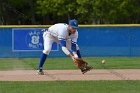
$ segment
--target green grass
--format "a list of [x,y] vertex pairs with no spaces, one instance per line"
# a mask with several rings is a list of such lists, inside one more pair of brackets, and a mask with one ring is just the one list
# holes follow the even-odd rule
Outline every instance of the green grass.
[[[100,69],[104,69],[102,68],[111,69],[139,69],[140,67],[140,57],[87,57],[83,59],[85,60],[91,65],[95,67],[93,68]],[[4,70],[19,69],[37,69],[37,66],[39,62],[39,58],[0,58],[0,70]],[[77,67],[75,66],[70,58],[48,58],[46,61],[45,65],[44,63],[44,69],[77,69]],[[106,60],[106,64],[101,64],[101,60],[104,59]]]
[[28,82],[14,82],[4,81],[0,81],[0,93],[139,93],[140,91],[140,81],[48,81]]

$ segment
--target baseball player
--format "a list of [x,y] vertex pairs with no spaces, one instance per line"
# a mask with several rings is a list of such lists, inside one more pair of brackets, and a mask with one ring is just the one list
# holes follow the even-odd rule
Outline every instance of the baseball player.
[[[42,54],[40,60],[38,67],[38,74],[40,75],[44,75],[43,68],[43,64],[44,66],[45,61],[49,54],[51,50],[53,42],[55,42],[59,44],[60,44],[61,47],[63,52],[72,59],[79,68],[80,70],[81,68],[81,72],[84,73],[92,69],[91,67],[87,66],[87,63],[86,62],[77,62],[80,60],[81,61],[81,56],[78,45],[77,46],[78,32],[77,30],[78,26],[78,21],[76,20],[71,20],[70,19],[69,24],[60,23],[56,24],[55,24],[48,28],[48,30],[45,30],[43,34],[44,44],[44,49]],[[69,52],[72,51],[72,54]],[[78,60],[76,59],[80,59]]]

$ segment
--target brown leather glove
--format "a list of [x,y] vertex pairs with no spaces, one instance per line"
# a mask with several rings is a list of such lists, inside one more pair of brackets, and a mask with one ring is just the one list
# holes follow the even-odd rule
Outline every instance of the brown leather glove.
[[75,60],[73,60],[76,66],[80,69],[85,68],[83,67],[87,67],[88,63],[82,59],[80,58],[75,58]]

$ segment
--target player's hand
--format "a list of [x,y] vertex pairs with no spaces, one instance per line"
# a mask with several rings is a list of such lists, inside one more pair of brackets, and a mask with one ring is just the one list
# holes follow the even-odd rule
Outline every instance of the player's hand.
[[76,58],[70,54],[68,55],[74,62],[76,59]]
[[73,56],[77,59],[78,57],[77,52],[73,52]]
[[76,61],[76,59],[73,55],[72,57],[72,60],[75,61]]

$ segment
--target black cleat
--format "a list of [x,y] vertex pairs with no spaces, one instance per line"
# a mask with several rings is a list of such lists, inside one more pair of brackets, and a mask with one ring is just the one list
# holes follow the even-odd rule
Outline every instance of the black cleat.
[[41,69],[42,70],[38,70],[37,73],[39,75],[44,75],[44,71]]

